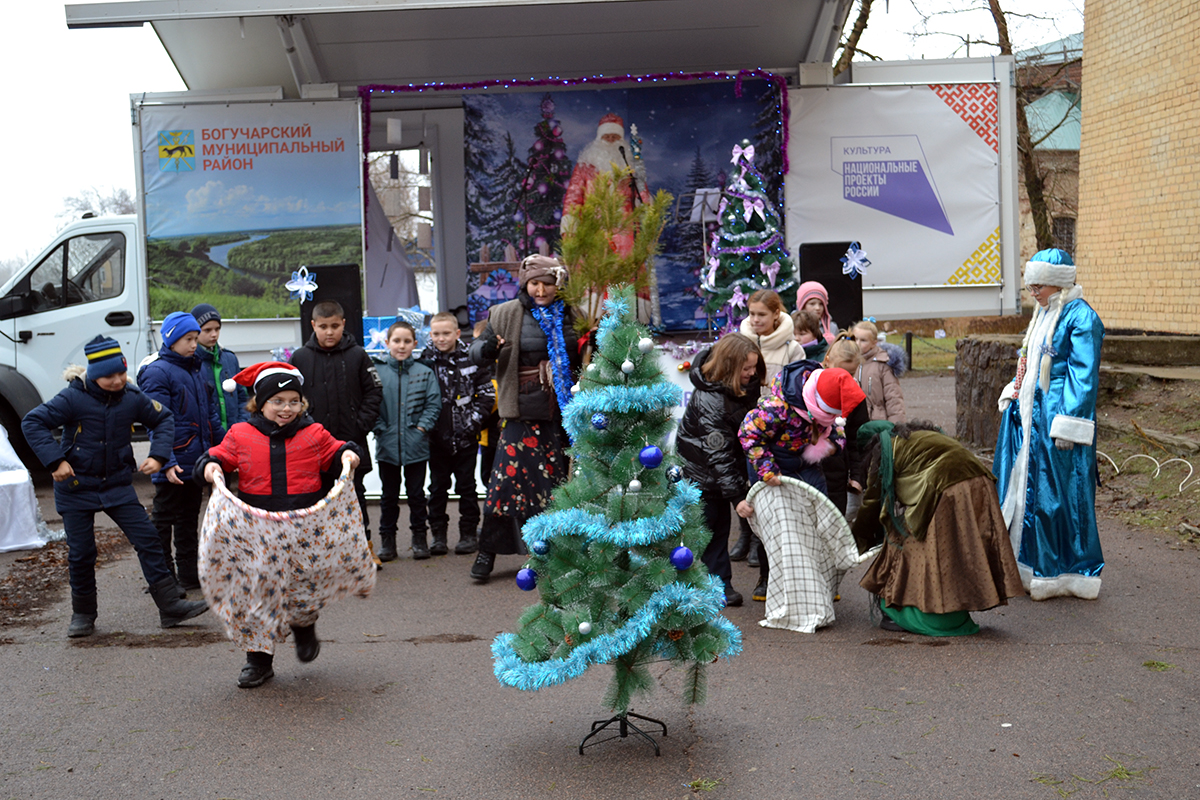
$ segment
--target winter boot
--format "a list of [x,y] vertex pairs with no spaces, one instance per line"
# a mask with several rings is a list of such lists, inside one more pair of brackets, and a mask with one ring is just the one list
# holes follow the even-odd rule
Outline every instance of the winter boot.
[[740,532],[738,539],[729,551],[729,555],[730,561],[741,561],[746,559],[748,555],[750,541],[752,537],[752,533],[747,526],[742,526]]
[[177,626],[188,619],[198,616],[208,610],[207,602],[203,601],[187,601],[179,598],[179,587],[174,577],[167,577],[150,586],[150,593],[160,611],[160,623],[162,628],[169,628]]
[[274,676],[272,667],[273,661],[273,655],[269,653],[251,651],[247,653],[247,661],[241,671],[238,681],[238,688],[254,688],[261,685]]
[[413,555],[413,560],[422,560],[431,558],[431,552],[427,542],[427,538],[425,533],[413,533],[411,546]]
[[460,533],[458,542],[453,550],[457,554],[469,554],[477,552],[478,548],[478,536],[474,533]]
[[483,551],[479,551],[476,559],[470,571],[471,577],[481,582],[486,582],[490,576],[494,566],[495,558],[495,554]]
[[301,626],[292,625],[291,629],[295,637],[296,656],[301,663],[308,663],[316,659],[320,651],[320,642],[315,633],[315,625]]
[[429,551],[431,555],[439,556],[448,554],[447,536],[447,531],[433,531],[433,542]]
[[201,586],[198,574],[198,567],[196,563],[191,563],[184,565],[180,565],[178,569],[178,582],[180,586],[180,599],[186,598],[186,591],[196,591],[201,589]]
[[760,541],[757,536],[752,535],[750,541],[747,559],[747,565],[752,568],[758,568],[764,556],[762,552],[762,546]]
[[94,624],[97,617],[97,597],[94,593],[90,595],[80,595],[72,594],[72,615],[69,625],[68,638],[77,638],[89,636],[94,633]]
[[396,548],[396,533],[380,533],[381,545],[378,552],[378,556],[381,562],[388,562],[396,560],[398,556]]

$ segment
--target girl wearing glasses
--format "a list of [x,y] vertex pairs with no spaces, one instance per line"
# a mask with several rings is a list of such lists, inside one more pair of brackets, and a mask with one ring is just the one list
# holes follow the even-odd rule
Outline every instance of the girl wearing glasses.
[[[251,420],[233,425],[220,445],[209,449],[196,464],[194,477],[214,483],[222,471],[238,473],[238,497],[248,505],[268,511],[294,511],[312,506],[323,498],[322,475],[344,464],[354,470],[360,462],[359,445],[339,440],[308,416],[302,392],[303,377],[295,367],[281,362],[265,362],[242,370],[230,381],[252,388],[253,396],[247,404]],[[314,630],[319,608],[338,591],[338,581],[350,581],[352,575],[324,575],[320,585],[286,568],[261,574],[271,593],[283,592],[283,618],[268,625],[240,604],[252,602],[231,582],[253,565],[241,561],[254,561],[234,534],[211,537],[200,575],[206,592],[229,630],[239,633],[234,639],[248,651],[238,682],[239,688],[255,688],[273,676],[273,652],[275,644],[286,640],[288,627],[295,636],[297,658],[302,662],[314,661],[321,647]],[[266,535],[252,543],[265,549],[267,560],[291,561]]]

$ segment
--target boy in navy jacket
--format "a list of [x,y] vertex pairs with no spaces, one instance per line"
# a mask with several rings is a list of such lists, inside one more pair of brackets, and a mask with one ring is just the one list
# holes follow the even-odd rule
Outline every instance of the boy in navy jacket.
[[174,416],[173,451],[166,467],[152,477],[156,487],[152,517],[169,564],[174,540],[176,573],[182,586],[187,590],[200,589],[198,573],[198,524],[203,487],[191,477],[195,463],[210,447],[220,443],[225,433],[214,399],[214,389],[202,378],[200,361],[196,355],[200,326],[189,312],[173,312],[164,319],[160,332],[164,342],[156,359],[143,366],[138,375],[138,385],[145,394],[170,409]]
[[[160,610],[161,627],[173,627],[207,610],[206,603],[181,600],[180,590],[167,565],[158,537],[131,484],[134,468],[144,474],[155,474],[169,462],[174,425],[171,411],[127,383],[127,366],[117,341],[99,335],[84,347],[88,360],[87,370],[73,365],[63,374],[69,385],[57,395],[28,413],[22,421],[22,431],[36,456],[53,473],[56,509],[62,515],[69,552],[68,561],[73,613],[67,635],[72,638],[92,635],[97,614],[94,524],[95,513],[103,510],[121,529],[135,549],[152,596]],[[148,458],[137,467],[131,444],[131,426],[137,421],[157,434]],[[54,439],[53,430],[63,428],[61,444]]]

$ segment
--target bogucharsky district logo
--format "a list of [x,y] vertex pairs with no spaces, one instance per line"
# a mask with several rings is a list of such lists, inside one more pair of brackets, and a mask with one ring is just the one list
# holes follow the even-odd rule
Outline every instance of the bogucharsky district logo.
[[184,131],[170,131],[158,133],[158,150],[160,171],[171,171],[178,172],[195,170],[195,157],[194,132],[190,130]]

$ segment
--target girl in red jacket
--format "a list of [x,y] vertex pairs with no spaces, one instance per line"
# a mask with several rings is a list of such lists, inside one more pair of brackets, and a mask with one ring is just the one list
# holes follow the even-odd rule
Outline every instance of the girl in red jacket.
[[[251,420],[233,425],[220,445],[213,447],[196,463],[195,476],[215,484],[225,471],[238,473],[239,499],[248,506],[268,512],[298,512],[294,514],[264,513],[234,507],[231,499],[206,513],[201,558],[201,582],[231,637],[247,651],[247,662],[241,672],[238,687],[254,688],[272,677],[274,643],[286,640],[288,627],[295,636],[297,658],[302,662],[314,661],[321,647],[314,630],[319,609],[330,599],[352,591],[363,594],[373,582],[374,568],[361,537],[362,523],[356,503],[331,504],[319,510],[350,518],[322,528],[320,519],[307,511],[322,500],[322,477],[340,462],[353,471],[360,461],[358,445],[337,439],[309,417],[302,393],[303,378],[296,368],[280,362],[265,362],[238,372],[233,381],[253,388],[254,397],[247,404]],[[335,558],[343,567],[316,576],[316,559],[324,559],[330,548],[345,549],[347,558]],[[306,528],[296,542],[284,541],[285,534],[298,528]],[[354,529],[345,542],[335,543],[337,530]],[[314,553],[295,553],[293,549],[311,547]],[[295,524],[279,524],[284,516]]]

